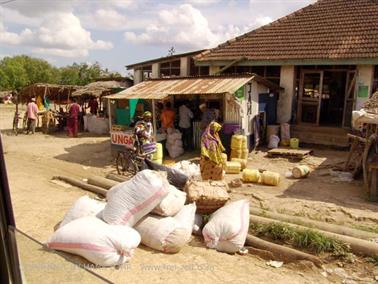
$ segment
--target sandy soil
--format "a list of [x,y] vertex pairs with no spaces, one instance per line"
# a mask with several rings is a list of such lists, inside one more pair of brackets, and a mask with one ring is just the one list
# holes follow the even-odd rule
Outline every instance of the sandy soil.
[[[0,123],[13,205],[17,226],[21,230],[39,241],[43,242],[52,234],[54,227],[61,219],[76,199],[87,193],[75,187],[64,187],[51,182],[51,178],[56,175],[65,175],[82,179],[94,175],[103,175],[114,170],[110,152],[110,143],[108,137],[93,137],[87,134],[82,134],[77,138],[67,138],[65,134],[47,135],[40,133],[14,136],[10,131],[14,109],[8,106],[0,105]],[[373,283],[378,269],[361,258],[353,264],[343,264],[343,269],[347,276],[333,272],[326,277],[321,274],[322,270],[306,262],[285,265],[278,269],[267,266],[266,261],[252,255],[245,256],[224,254],[205,248],[200,238],[194,240],[179,253],[174,255],[162,254],[141,246],[130,263],[120,268],[93,269],[95,272],[113,282],[127,282],[134,283],[150,282],[161,283],[221,282],[262,283],[340,283],[345,279],[363,283]],[[360,181],[346,182],[335,181],[329,174],[329,167],[344,160],[347,152],[315,149],[314,155],[300,162],[311,166],[315,169],[308,178],[301,180],[294,180],[283,177],[296,164],[285,159],[268,159],[263,151],[251,155],[249,166],[276,171],[282,175],[283,180],[279,186],[273,187],[258,185],[249,185],[233,190],[233,199],[247,198],[251,201],[251,205],[279,212],[353,227],[378,229],[378,204],[368,202]],[[334,269],[338,267],[336,261],[325,264],[326,268]],[[22,250],[30,249],[32,254],[32,246],[22,245]],[[71,283],[72,279],[63,279],[59,282]],[[238,175],[229,175],[228,179],[238,178]],[[40,256],[36,255],[34,261],[38,261]]]

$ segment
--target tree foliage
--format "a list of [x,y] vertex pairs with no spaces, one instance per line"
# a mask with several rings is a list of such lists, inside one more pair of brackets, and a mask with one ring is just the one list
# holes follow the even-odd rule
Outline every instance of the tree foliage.
[[12,57],[6,57],[0,60],[0,90],[20,90],[26,86],[36,83],[49,83],[73,85],[84,85],[94,81],[100,78],[112,78],[122,76],[116,72],[110,72],[106,69],[102,69],[99,63],[97,62],[91,65],[86,63],[74,63],[68,66],[58,68],[53,66],[44,60],[30,57],[25,55],[20,55]]

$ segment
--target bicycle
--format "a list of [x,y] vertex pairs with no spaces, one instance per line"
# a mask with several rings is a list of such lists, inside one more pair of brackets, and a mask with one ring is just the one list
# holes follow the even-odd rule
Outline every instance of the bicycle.
[[26,112],[23,118],[20,116],[17,110],[16,111],[13,120],[13,131],[16,136],[18,135],[19,131],[19,122],[21,119],[22,118],[22,132],[24,132],[26,130],[27,126],[27,117]]
[[116,165],[117,173],[121,175],[125,175],[127,173],[134,175],[138,172],[146,168],[145,159],[151,159],[153,154],[156,150],[151,151],[147,153],[142,150],[143,146],[136,142],[133,148],[134,149],[126,148],[122,151],[119,151],[116,160]]

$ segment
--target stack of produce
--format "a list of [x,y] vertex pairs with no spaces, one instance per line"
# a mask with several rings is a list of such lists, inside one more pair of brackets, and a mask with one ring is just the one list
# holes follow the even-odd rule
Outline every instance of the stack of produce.
[[215,211],[224,205],[230,198],[228,191],[228,184],[224,181],[196,181],[192,180],[187,183],[185,190],[187,194],[187,198],[188,202],[195,202],[197,206],[197,213],[205,214],[209,214]]
[[244,135],[233,135],[231,141],[231,159],[234,158],[236,158],[246,160],[248,159],[248,154],[249,154],[247,142],[247,137]]

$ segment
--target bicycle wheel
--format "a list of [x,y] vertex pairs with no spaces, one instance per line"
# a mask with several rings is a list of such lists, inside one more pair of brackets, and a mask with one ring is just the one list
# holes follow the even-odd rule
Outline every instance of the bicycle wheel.
[[128,151],[126,152],[119,152],[117,157],[116,162],[117,173],[121,175],[125,175],[127,173],[134,175],[137,173],[138,169],[132,154]]

